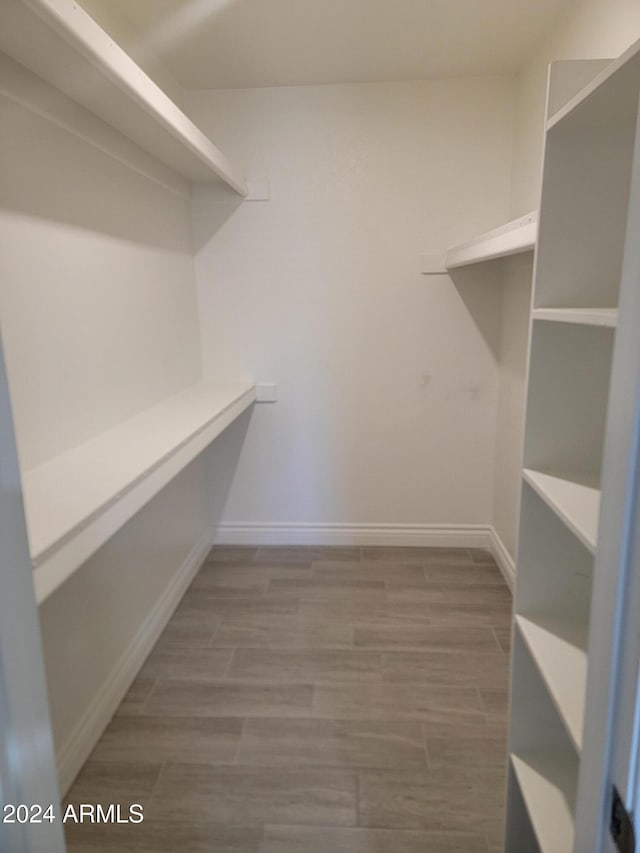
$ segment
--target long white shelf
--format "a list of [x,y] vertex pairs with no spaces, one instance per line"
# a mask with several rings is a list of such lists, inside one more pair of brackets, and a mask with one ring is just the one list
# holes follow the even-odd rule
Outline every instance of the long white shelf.
[[543,321],[616,328],[618,313],[617,309],[611,308],[576,308],[572,309],[568,308],[557,309],[543,308],[537,308],[532,311],[533,319]]
[[170,398],[123,423],[33,469],[23,472],[22,485],[37,601],[41,602],[63,583],[74,571],[203,450],[256,399],[255,385],[247,383],[200,383]]
[[444,262],[446,269],[453,269],[471,264],[495,259],[533,250],[535,245],[537,234],[537,212],[532,212],[491,231],[482,234],[473,240],[450,248],[446,253]]
[[576,778],[575,764],[569,755],[556,752],[522,755],[511,754],[510,759],[541,853],[572,853],[575,833],[574,822]]
[[248,194],[244,177],[228,159],[176,105],[74,0],[2,0],[0,7],[0,50],[7,54],[115,128],[183,177],[196,182],[222,181],[243,197]]
[[577,751],[582,749],[587,671],[587,650],[588,628],[581,624],[573,624],[565,619],[554,621],[553,618],[515,615],[515,623],[536,665],[552,699]]
[[596,549],[600,501],[600,490],[595,480],[585,478],[563,477],[529,469],[523,469],[523,478],[556,514],[592,554]]

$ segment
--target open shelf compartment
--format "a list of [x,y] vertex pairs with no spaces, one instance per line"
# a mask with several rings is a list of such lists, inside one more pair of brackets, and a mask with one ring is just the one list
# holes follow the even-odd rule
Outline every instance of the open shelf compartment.
[[[512,718],[509,748],[510,759],[506,850],[538,850],[542,853],[572,853],[575,828],[575,805],[578,775],[579,758],[520,631],[514,633],[512,669]],[[537,847],[531,838],[532,829]]]

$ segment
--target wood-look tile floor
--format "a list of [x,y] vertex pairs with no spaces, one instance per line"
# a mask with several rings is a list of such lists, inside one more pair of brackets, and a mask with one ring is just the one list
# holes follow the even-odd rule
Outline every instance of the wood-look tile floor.
[[69,793],[68,803],[143,804],[143,824],[66,824],[69,853],[140,851],[243,853],[497,853],[501,848],[505,775],[507,696],[511,596],[492,558],[486,552],[462,549],[390,548],[217,548],[212,551]]

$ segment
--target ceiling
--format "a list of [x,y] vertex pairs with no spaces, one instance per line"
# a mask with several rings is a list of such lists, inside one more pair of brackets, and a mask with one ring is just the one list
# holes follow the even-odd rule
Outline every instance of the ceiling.
[[530,55],[536,43],[572,0],[133,0],[81,0],[86,9],[116,37],[125,38],[130,50],[157,55],[185,88],[232,88],[352,82],[394,81],[435,77],[515,73]]

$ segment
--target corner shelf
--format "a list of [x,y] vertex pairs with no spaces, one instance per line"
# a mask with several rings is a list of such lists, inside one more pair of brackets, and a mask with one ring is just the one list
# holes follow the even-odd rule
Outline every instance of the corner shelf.
[[515,623],[534,661],[577,752],[581,752],[584,723],[585,699],[587,673],[587,625],[570,624],[549,618],[539,618],[532,616],[516,615]]
[[551,753],[512,754],[510,759],[541,853],[572,853],[574,840],[574,820],[576,773],[570,756],[558,751]]
[[72,573],[201,452],[256,399],[255,385],[248,383],[199,383],[86,442],[22,474],[23,493],[37,602],[41,602],[54,592]]
[[223,182],[242,197],[248,195],[245,179],[233,164],[79,5],[71,0],[3,0],[0,10],[0,49],[130,139],[184,178],[197,182]]
[[448,249],[445,256],[444,263],[447,270],[534,250],[537,233],[537,212],[532,212],[491,231],[482,234],[473,240],[455,246]]
[[563,476],[559,476],[529,469],[523,469],[523,478],[593,555],[596,549],[600,501],[600,491],[594,478]]
[[596,326],[612,328],[616,328],[618,317],[618,310],[613,308],[566,308],[561,309],[543,308],[537,308],[532,311],[533,320]]

